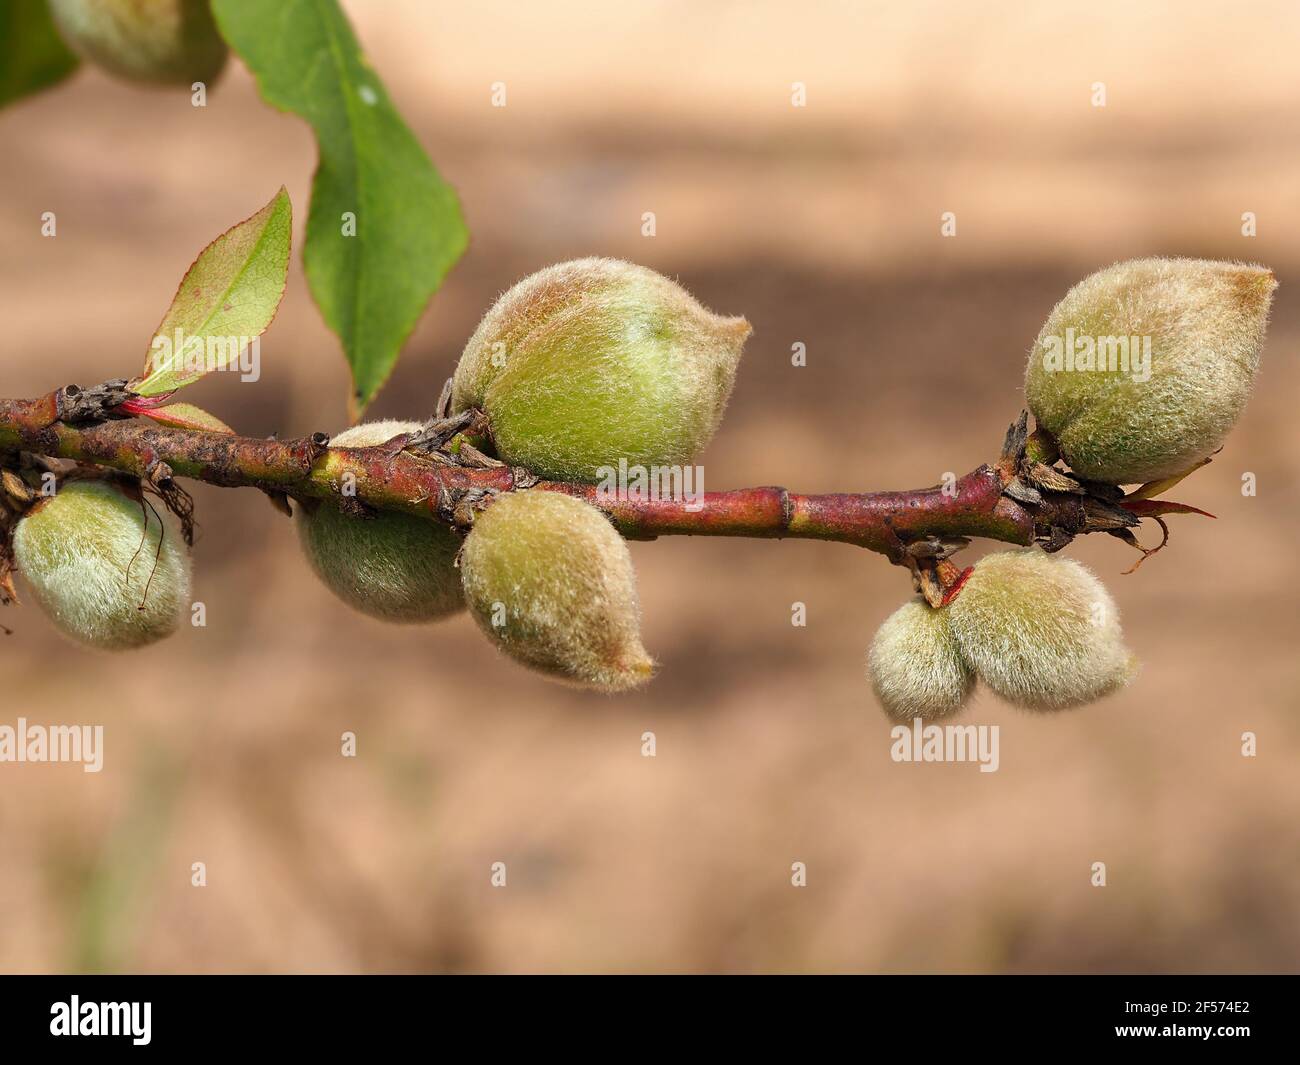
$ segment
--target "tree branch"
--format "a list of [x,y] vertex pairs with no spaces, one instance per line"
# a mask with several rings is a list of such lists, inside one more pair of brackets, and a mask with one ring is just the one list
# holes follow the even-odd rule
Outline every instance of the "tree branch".
[[[501,466],[469,468],[402,450],[402,440],[372,448],[330,448],[324,436],[284,441],[163,427],[145,418],[107,418],[84,393],[62,390],[35,400],[0,400],[0,451],[22,451],[109,467],[166,487],[175,475],[225,487],[251,487],[303,499],[343,499],[343,485],[351,485],[355,500],[375,510],[399,511],[464,527],[472,520],[472,509],[488,504],[495,494],[519,488],[559,491],[584,499],[605,512],[625,537],[642,540],[666,534],[815,539],[859,545],[901,561],[909,545],[967,537],[982,537],[1022,545],[1063,530],[1067,536],[1092,530],[1085,496],[1043,491],[1039,500],[1017,500],[1004,493],[1015,467],[982,465],[948,488],[857,494],[801,495],[776,486],[706,493],[696,502],[660,499],[610,498],[593,485],[538,481],[524,470]],[[69,424],[74,407],[87,424]]]

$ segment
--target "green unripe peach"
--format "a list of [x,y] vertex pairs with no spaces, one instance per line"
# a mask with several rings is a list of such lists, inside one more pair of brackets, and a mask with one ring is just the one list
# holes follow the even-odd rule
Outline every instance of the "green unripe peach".
[[549,267],[518,282],[489,310],[465,348],[454,375],[453,409],[478,407],[486,412],[500,458],[547,478],[596,482],[601,467],[617,468],[621,458],[631,466],[668,466],[689,463],[707,443],[721,420],[750,325],[742,318],[713,315],[677,283],[651,270],[613,259],[587,258]]
[[1259,266],[1204,260],[1153,258],[1120,263],[1091,275],[1072,288],[1051,313],[1031,351],[1026,372],[1026,398],[1040,426],[1052,434],[1069,466],[1084,478],[1115,484],[1142,483],[1182,474],[1217,451],[1248,402],[1276,282],[1270,270]]
[[50,0],[51,11],[60,32],[71,48],[109,72],[132,81],[185,85],[198,81],[209,83],[220,73],[227,57],[227,47],[217,30],[210,11],[209,0]]
[[[331,592],[354,609],[381,620],[406,623],[429,622],[462,610],[464,601],[454,561],[462,543],[460,536],[442,523],[388,511],[367,518],[345,514],[329,500],[312,508],[300,507],[296,515],[300,542],[312,569]],[[418,431],[419,422],[383,421],[354,426],[332,438],[332,447],[374,447],[400,434]]]
[[952,634],[964,659],[987,686],[1009,702],[1031,710],[1057,710],[1092,702],[1124,686],[1136,673],[1136,660],[1124,645],[1118,609],[1100,581],[1080,563],[1035,549],[995,553],[980,560],[946,609]]
[[503,651],[527,666],[577,684],[605,691],[627,690],[649,680],[654,666],[641,643],[634,572],[626,544],[600,512],[583,501],[555,492],[525,489],[499,496],[476,520],[464,543],[460,566],[467,602],[479,626]]
[[962,656],[950,627],[946,608],[935,609],[919,599],[905,604],[880,625],[868,653],[868,674],[876,694],[887,715],[895,721],[908,721],[916,717],[931,719],[947,717],[957,712],[969,697],[975,682],[974,675]]
[[53,497],[36,504],[17,525],[13,537],[14,557],[38,604],[61,632],[73,639],[100,649],[121,650],[144,646],[174,633],[190,601],[191,561],[177,521],[167,510],[134,500],[106,481],[76,481],[65,484]]

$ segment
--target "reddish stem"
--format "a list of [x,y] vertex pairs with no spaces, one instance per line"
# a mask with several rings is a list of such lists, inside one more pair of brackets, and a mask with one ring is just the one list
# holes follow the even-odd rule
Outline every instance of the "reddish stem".
[[[511,491],[522,472],[503,467],[476,469],[443,465],[410,454],[377,448],[328,448],[316,439],[278,441],[164,427],[144,418],[115,419],[81,426],[60,422],[57,392],[34,400],[0,400],[0,450],[20,450],[101,465],[154,480],[173,474],[224,487],[255,487],[305,499],[339,497],[348,484],[359,501],[374,508],[450,520],[438,501],[457,500],[473,489]],[[997,470],[983,465],[945,490],[939,488],[859,494],[800,495],[775,486],[706,493],[701,501],[606,498],[594,485],[540,481],[536,489],[564,492],[585,499],[606,513],[624,535],[633,538],[679,535],[801,538],[845,542],[896,557],[901,545],[928,537],[984,537],[1017,544],[1031,544],[1037,531],[1034,512],[1002,494],[1003,479]]]

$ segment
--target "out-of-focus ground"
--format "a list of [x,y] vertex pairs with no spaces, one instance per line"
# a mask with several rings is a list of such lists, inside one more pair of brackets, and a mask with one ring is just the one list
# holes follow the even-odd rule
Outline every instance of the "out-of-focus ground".
[[[460,190],[474,243],[420,325],[373,415],[425,416],[477,318],[501,289],[539,266],[583,254],[620,255],[677,276],[715,310],[748,315],[755,328],[726,423],[704,458],[708,488],[779,483],[804,491],[922,486],[991,458],[1019,404],[1023,354],[1054,301],[1082,274],[1121,258],[1159,253],[1261,260],[1281,278],[1258,394],[1220,457],[1176,493],[1219,517],[1175,519],[1171,547],[1128,577],[1133,551],[1111,539],[1072,548],[1108,581],[1145,670],[1128,692],[1074,714],[1030,717],[982,693],[965,720],[1001,726],[1001,769],[891,763],[888,728],[863,676],[863,653],[878,623],[910,594],[907,578],[878,558],[841,545],[672,539],[635,545],[648,643],[663,671],[643,692],[612,699],[553,686],[498,658],[464,617],[433,628],[393,628],[352,614],[313,581],[290,527],[258,494],[198,487],[197,591],[209,624],[132,656],[102,657],[62,643],[35,608],[4,611],[2,722],[104,723],[106,768],[0,764],[0,970],[221,971],[1294,971],[1300,964],[1300,676],[1295,599],[1300,173],[1300,10],[1291,4],[480,4],[348,3],[373,63],[439,168]],[[305,124],[265,107],[237,61],[200,111],[181,93],[141,91],[85,69],[63,87],[0,113],[0,394],[16,396],[133,373],[183,270],[204,243],[288,184],[301,236],[315,151]],[[257,385],[214,374],[193,397],[250,435],[339,429],[345,416],[344,360],[309,298],[297,256]],[[342,731],[357,732],[359,758],[340,757]],[[58,213],[57,239],[38,235],[45,210]],[[793,81],[807,83],[807,108],[790,106]],[[956,213],[957,236],[939,237],[943,211]],[[790,886],[794,861],[807,863],[807,888]],[[492,83],[506,83],[507,107],[489,106]],[[495,861],[507,862],[507,888],[488,882]],[[1244,731],[1258,735],[1258,757],[1241,757]],[[1107,887],[1090,886],[1092,863],[1106,862]],[[207,863],[207,887],[190,886],[194,861]],[[807,604],[807,627],[791,627],[793,602]],[[641,236],[642,212],[656,212],[657,236]],[[643,732],[656,733],[657,757],[641,757]],[[1244,211],[1256,214],[1258,237],[1240,235]],[[807,344],[807,367],[790,366],[794,343]],[[1257,475],[1258,495],[1242,497],[1242,473]]]

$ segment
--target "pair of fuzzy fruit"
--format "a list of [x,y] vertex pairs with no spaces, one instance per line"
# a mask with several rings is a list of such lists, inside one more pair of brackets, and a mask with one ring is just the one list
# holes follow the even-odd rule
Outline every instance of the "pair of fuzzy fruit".
[[[515,660],[545,673],[612,692],[632,687],[650,677],[654,667],[640,640],[635,579],[627,545],[603,516],[585,502],[553,491],[521,491],[502,495],[477,517],[471,531],[464,537],[446,526],[408,515],[386,513],[364,520],[345,515],[329,501],[299,512],[299,535],[305,553],[317,575],[338,597],[360,611],[387,621],[427,622],[453,615],[468,606],[482,630]],[[420,423],[390,421],[360,425],[335,437],[331,444],[341,447],[369,447],[420,428]]]
[[[590,258],[553,267],[520,281],[490,309],[463,353],[453,381],[453,407],[486,412],[499,458],[548,479],[592,483],[601,466],[686,464],[708,442],[722,415],[749,326],[743,319],[714,316],[673,282],[641,267]],[[1114,484],[1136,483],[1181,474],[1218,449],[1249,395],[1275,281],[1263,268],[1207,261],[1152,259],[1120,264],[1086,278],[1055,308],[1031,352],[1025,383],[1029,406],[1077,475]],[[482,512],[468,536],[414,517],[385,513],[368,520],[347,516],[327,501],[300,511],[301,540],[312,566],[336,595],[365,613],[396,621],[431,621],[468,606],[482,628],[508,655],[544,672],[603,690],[622,690],[645,681],[653,667],[640,641],[634,578],[626,546],[598,510],[557,492],[526,490],[502,495]],[[1113,691],[1132,671],[1112,601],[1082,567],[1033,552],[1014,552],[981,560],[953,603],[939,610],[910,603],[884,625],[870,655],[872,677],[887,709],[897,715],[941,716],[960,707],[975,674],[1008,699],[1040,708],[1069,706]],[[65,632],[100,646],[137,646],[170,632],[187,600],[188,560],[174,531],[157,544],[163,521],[104,483],[75,481],[28,513],[16,529],[14,553],[41,603]],[[1050,342],[1069,336],[1150,338],[1150,374],[1048,368]],[[332,442],[340,447],[373,445],[412,428],[414,423],[381,423],[349,429]]]
[[905,604],[881,625],[868,652],[868,673],[883,708],[895,720],[943,718],[958,712],[971,695],[977,678],[1008,702],[1032,710],[1058,710],[1093,702],[1125,685],[1137,671],[1136,658],[1125,647],[1116,606],[1099,580],[1076,561],[1032,549],[992,554],[978,561],[950,603],[937,609],[919,599]]

